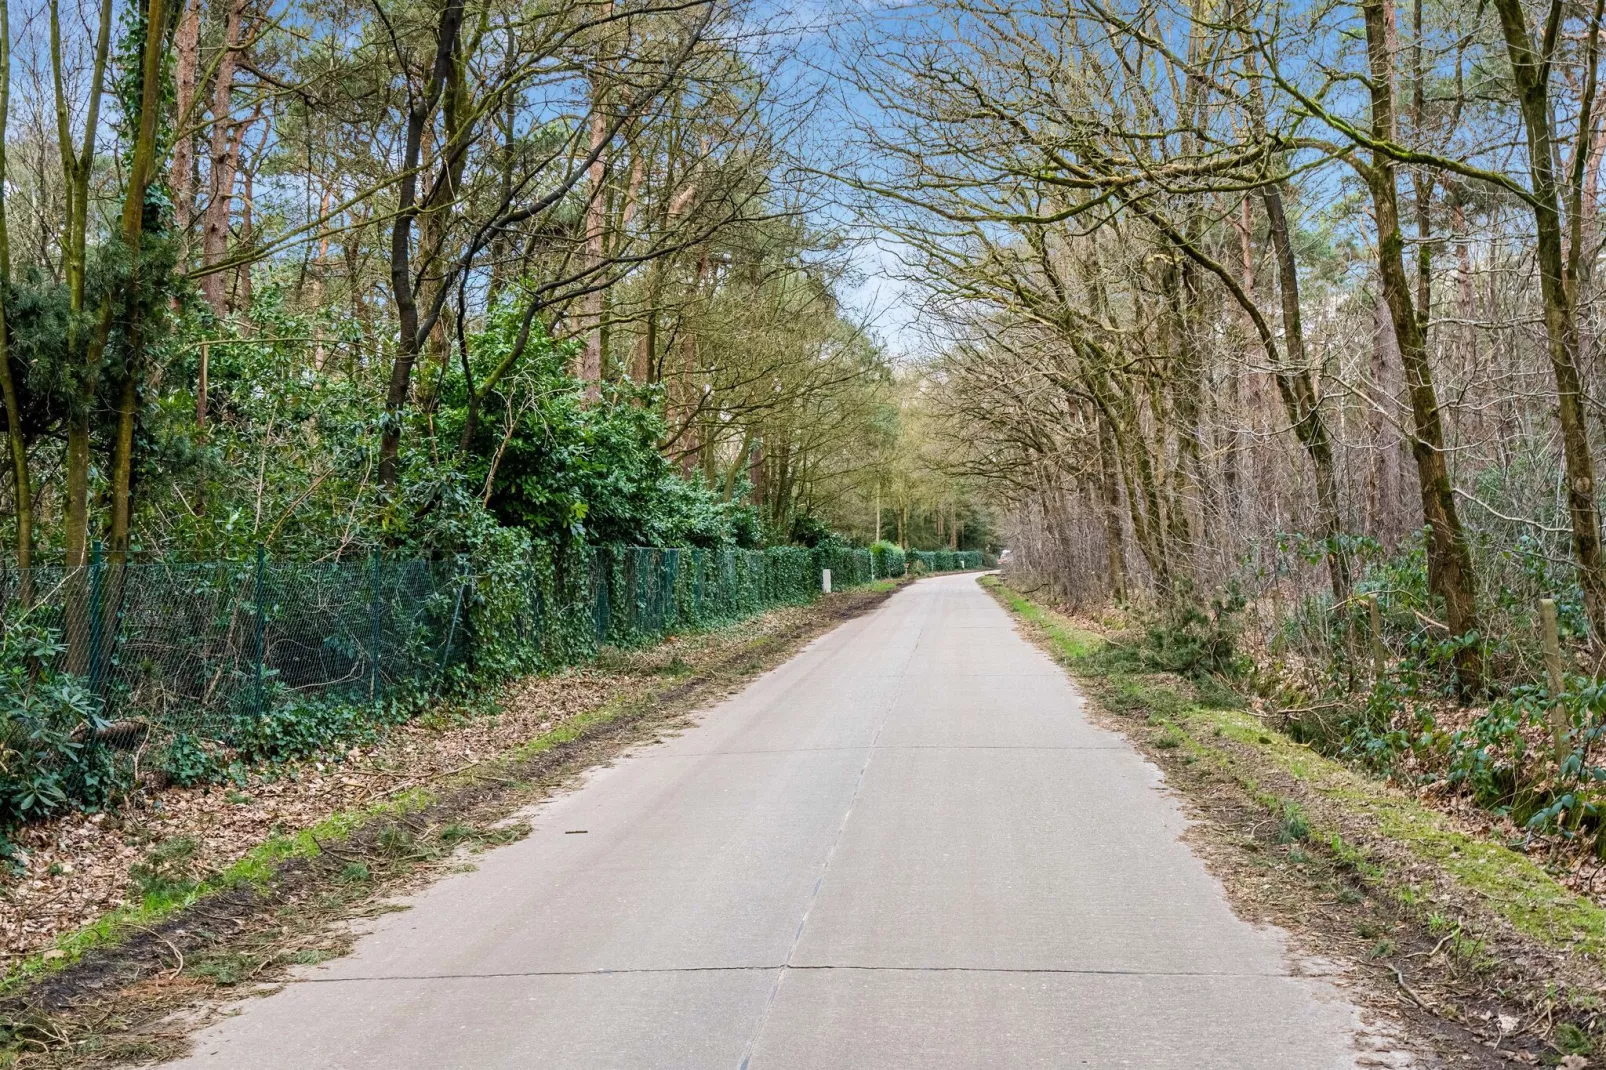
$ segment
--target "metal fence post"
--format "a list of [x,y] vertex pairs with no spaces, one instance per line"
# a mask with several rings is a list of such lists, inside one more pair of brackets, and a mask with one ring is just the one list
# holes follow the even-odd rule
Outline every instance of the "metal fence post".
[[1553,599],[1545,598],[1539,601],[1542,642],[1552,705],[1549,714],[1554,757],[1559,767],[1564,762],[1571,749],[1568,740],[1569,719],[1563,699],[1566,686],[1565,673],[1559,642],[1558,610]]
[[1387,652],[1382,639],[1381,615],[1377,596],[1373,594],[1366,598],[1374,683],[1381,684],[1386,675],[1387,665]]
[[438,686],[445,678],[445,674],[450,658],[456,631],[459,622],[463,599],[470,580],[466,561],[459,560],[458,581],[452,615],[441,658],[437,667],[437,686],[432,693],[438,693]]
[[265,546],[259,542],[257,546],[255,577],[255,599],[256,619],[254,653],[254,676],[256,714],[259,720],[265,712],[264,697],[264,670],[265,614],[263,595],[265,559]]
[[89,616],[90,649],[89,668],[91,694],[101,705],[104,713],[104,697],[101,692],[102,662],[103,573],[104,567],[101,540],[95,540],[92,545],[90,571],[90,593]]
[[370,701],[379,700],[379,669],[381,624],[380,595],[380,578],[381,556],[376,552],[371,555],[370,600],[371,633],[370,638]]

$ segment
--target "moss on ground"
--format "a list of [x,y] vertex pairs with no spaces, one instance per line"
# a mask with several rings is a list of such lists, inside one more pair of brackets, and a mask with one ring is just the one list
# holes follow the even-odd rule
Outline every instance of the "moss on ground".
[[[1364,774],[1318,753],[1269,727],[1248,711],[1198,704],[1173,681],[1141,670],[1130,650],[1078,625],[992,578],[984,581],[1015,614],[1039,631],[1055,657],[1113,712],[1148,712],[1182,735],[1187,754],[1216,766],[1236,780],[1258,802],[1274,811],[1287,803],[1261,787],[1260,779],[1273,769],[1298,780],[1315,795],[1369,821],[1370,829],[1406,850],[1409,856],[1446,874],[1483,907],[1544,947],[1606,961],[1606,910],[1562,886],[1532,860],[1496,842],[1458,830],[1446,816]],[[1323,827],[1318,815],[1309,817],[1313,837],[1326,842],[1336,855],[1374,881],[1384,874],[1363,850],[1345,841],[1337,827]],[[1252,760],[1246,761],[1240,748],[1247,748]]]

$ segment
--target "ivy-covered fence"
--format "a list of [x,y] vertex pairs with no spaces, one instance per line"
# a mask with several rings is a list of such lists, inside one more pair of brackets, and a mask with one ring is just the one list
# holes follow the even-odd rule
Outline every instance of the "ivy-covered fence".
[[[378,556],[337,562],[280,561],[263,552],[245,561],[159,562],[113,566],[96,557],[87,567],[0,568],[0,848],[5,828],[71,806],[102,806],[129,774],[133,755],[183,781],[218,774],[218,760],[276,760],[335,746],[401,720],[440,694],[473,695],[520,674],[588,661],[602,647],[654,644],[669,635],[738,621],[775,606],[806,603],[819,595],[823,568],[839,590],[904,572],[903,555],[848,548],[691,549],[538,545],[503,529],[473,553],[433,561]],[[916,555],[929,570],[972,566],[963,554]]]
[[288,700],[313,698],[376,703],[463,685],[474,666],[494,676],[585,661],[602,645],[632,646],[656,641],[667,634],[735,621],[777,605],[806,602],[818,594],[821,567],[833,567],[836,586],[869,581],[869,552],[778,547],[761,551],[585,547],[562,550],[534,546],[492,571],[476,570],[473,557],[434,561],[378,557],[331,563],[285,562],[267,556],[233,562],[104,564],[0,570],[0,628],[30,627],[56,638],[45,668],[79,678],[104,722],[134,719],[171,731],[225,737],[235,723]]

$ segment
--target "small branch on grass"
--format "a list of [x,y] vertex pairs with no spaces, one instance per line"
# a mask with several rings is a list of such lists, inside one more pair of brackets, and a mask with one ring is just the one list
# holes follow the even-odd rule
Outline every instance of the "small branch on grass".
[[176,960],[176,965],[169,976],[169,980],[176,979],[183,970],[185,963],[184,957],[177,947],[169,940],[153,929],[143,926],[140,930],[162,942],[172,953]]
[[1386,968],[1392,972],[1399,988],[1414,1003],[1421,1009],[1435,1015],[1440,1013],[1421,998],[1407,985],[1399,968],[1392,964],[1383,964],[1377,968]]
[[351,853],[324,843],[316,835],[309,832],[309,836],[322,853],[328,854],[342,861],[350,862],[356,860],[356,856]]
[[1436,955],[1457,933],[1451,933],[1442,938],[1430,951],[1416,953],[1406,956],[1408,958],[1426,958],[1430,959]]

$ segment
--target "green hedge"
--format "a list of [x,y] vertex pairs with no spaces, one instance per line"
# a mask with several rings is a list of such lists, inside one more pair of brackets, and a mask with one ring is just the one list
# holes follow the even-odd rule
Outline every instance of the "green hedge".
[[984,557],[980,551],[961,551],[945,550],[927,551],[913,550],[908,553],[909,558],[916,562],[921,570],[929,572],[965,570],[976,570],[984,567]]
[[833,590],[866,584],[877,578],[885,578],[881,572],[873,568],[872,551],[837,546],[816,548],[813,553],[816,570],[830,569],[832,576]]
[[872,556],[874,572],[877,578],[894,578],[904,576],[907,568],[907,558],[903,549],[892,543],[884,541],[879,541],[872,544],[870,552]]

